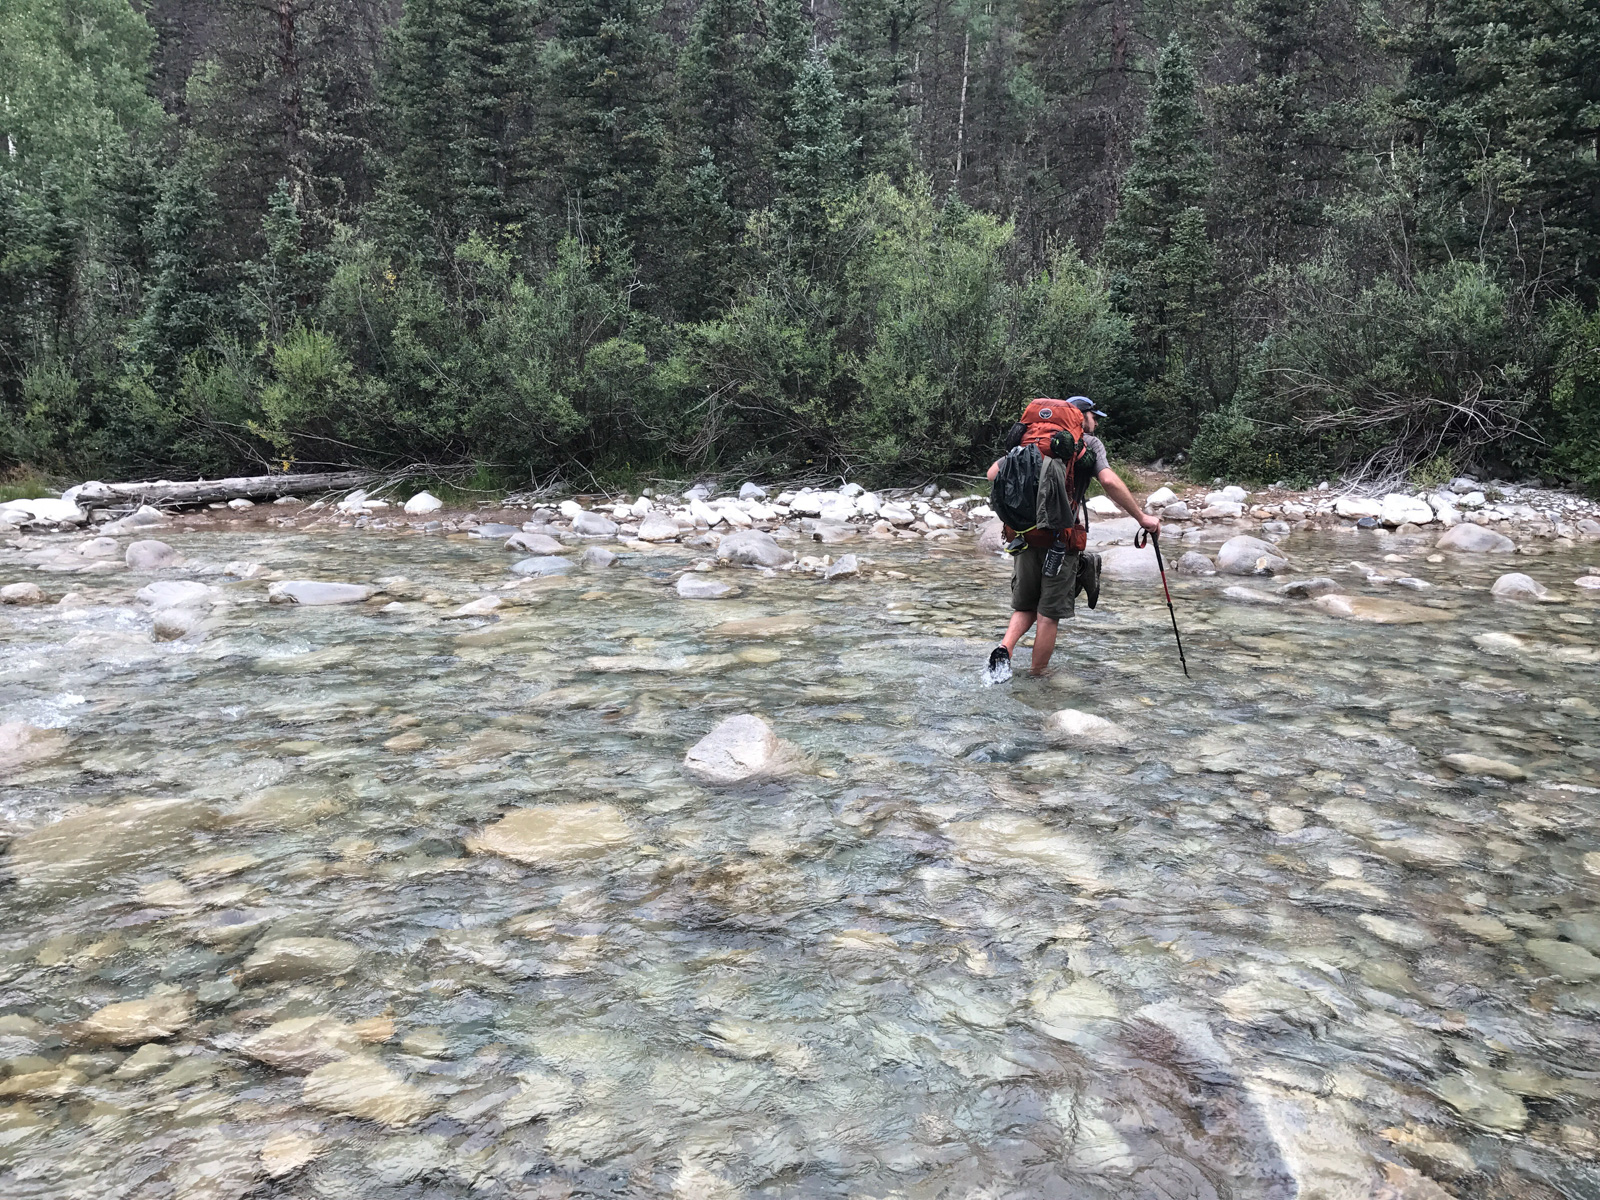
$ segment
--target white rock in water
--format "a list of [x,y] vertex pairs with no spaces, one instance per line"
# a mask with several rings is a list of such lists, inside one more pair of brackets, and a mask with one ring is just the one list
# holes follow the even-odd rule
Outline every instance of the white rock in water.
[[641,521],[637,535],[640,540],[648,542],[664,542],[677,540],[681,532],[677,522],[669,517],[652,513]]
[[105,534],[129,533],[141,530],[166,526],[171,523],[166,514],[148,505],[144,505],[128,516],[102,526],[100,531]]
[[448,614],[445,619],[461,619],[489,615],[502,605],[502,601],[500,597],[493,595],[487,595],[473,601],[467,602]]
[[1160,569],[1155,553],[1147,547],[1115,546],[1099,551],[1101,562],[1101,573],[1104,578],[1133,581],[1159,581]]
[[[0,724],[0,775],[21,766],[55,757],[64,751],[68,743],[68,736],[64,730],[39,728],[26,722],[14,721]],[[14,847],[35,835],[23,834],[13,843]]]
[[0,507],[0,512],[10,513],[13,523],[18,523],[17,516],[24,516],[40,522],[82,524],[87,521],[87,514],[70,500],[51,498],[38,498],[11,501]]
[[268,603],[279,604],[296,604],[308,606],[340,605],[364,602],[372,596],[372,589],[360,585],[304,580],[277,581],[268,586]]
[[46,603],[45,593],[34,583],[25,581],[11,584],[0,587],[0,604],[15,605],[34,605]]
[[153,624],[153,637],[156,642],[165,642],[178,640],[194,632],[200,622],[200,616],[192,610],[184,608],[164,608],[156,613]]
[[441,510],[444,506],[442,501],[426,490],[416,494],[407,501],[403,507],[403,511],[408,514],[430,514]]
[[74,547],[74,553],[81,557],[94,560],[109,559],[120,557],[123,551],[113,537],[100,536]]
[[1293,580],[1277,587],[1277,594],[1292,599],[1312,599],[1322,595],[1338,592],[1341,585],[1329,577],[1313,577],[1305,579]]
[[1159,508],[1171,503],[1177,499],[1176,493],[1169,487],[1163,486],[1150,494],[1145,501],[1145,508],[1150,509]]
[[855,498],[856,511],[862,516],[868,518],[875,518],[880,515],[881,501],[875,492],[863,492]]
[[691,572],[679,577],[675,590],[680,597],[688,599],[720,599],[732,595],[735,590],[732,586],[707,577],[701,573]]
[[717,548],[717,557],[722,560],[750,566],[767,567],[778,567],[793,561],[795,556],[792,552],[779,545],[771,535],[762,531],[749,530],[732,533],[722,539]]
[[585,511],[578,514],[572,518],[572,530],[581,536],[602,537],[614,537],[619,527],[616,522],[595,513]]
[[1600,590],[1600,575],[1585,575],[1574,580],[1574,586],[1586,590]]
[[1239,575],[1274,574],[1287,568],[1289,564],[1287,557],[1276,545],[1256,538],[1241,535],[1227,540],[1220,549],[1216,560],[1218,570],[1224,573]]
[[240,497],[236,497],[227,501],[228,509],[239,511],[255,507],[254,502],[248,499]]
[[1448,622],[1454,618],[1449,611],[1419,606],[1379,597],[1353,596],[1335,593],[1316,596],[1311,602],[1324,611],[1336,616],[1377,624],[1413,624],[1433,622]]
[[535,806],[515,809],[464,842],[468,851],[477,854],[492,854],[530,865],[560,865],[573,859],[598,855],[632,842],[632,834],[620,811],[611,805],[574,803]]
[[339,939],[320,937],[289,937],[274,939],[260,944],[242,966],[242,973],[246,978],[278,981],[315,976],[342,974],[356,965],[360,957],[360,949],[353,944]]
[[193,996],[185,991],[176,994],[154,995],[142,999],[115,1003],[103,1007],[79,1023],[78,1031],[86,1040],[118,1046],[153,1041],[171,1036],[188,1025],[193,1019]]
[[1209,557],[1196,551],[1187,551],[1181,556],[1176,565],[1175,569],[1178,573],[1205,576],[1211,576],[1217,573],[1215,565]]
[[1513,553],[1516,548],[1515,543],[1509,538],[1485,527],[1469,523],[1463,523],[1455,526],[1440,537],[1434,545],[1438,549],[1469,553]]
[[504,544],[506,549],[522,551],[532,555],[548,556],[560,554],[565,548],[562,543],[547,534],[536,532],[521,531],[510,536]]
[[1433,508],[1424,500],[1401,493],[1389,493],[1383,497],[1380,506],[1379,519],[1385,526],[1396,527],[1408,523],[1423,525],[1430,523],[1436,518]]
[[1379,518],[1383,510],[1382,502],[1371,498],[1351,496],[1339,497],[1334,506],[1334,513],[1340,517],[1351,520],[1357,520],[1368,517]]
[[704,525],[710,528],[725,520],[721,512],[711,508],[702,499],[696,498],[690,500],[688,507],[690,519],[697,525]]
[[1222,594],[1226,598],[1242,603],[1268,606],[1281,605],[1286,602],[1276,595],[1253,588],[1236,585],[1224,588]]
[[306,1077],[302,1097],[306,1104],[334,1113],[369,1120],[391,1127],[401,1127],[414,1123],[436,1107],[433,1098],[406,1082],[376,1059],[361,1055],[353,1056],[322,1066]]
[[1455,753],[1444,756],[1443,763],[1464,774],[1484,775],[1511,781],[1518,781],[1526,778],[1526,771],[1515,764],[1470,753]]
[[1103,517],[1115,517],[1123,514],[1121,508],[1107,496],[1101,495],[1094,497],[1087,501],[1087,507],[1092,514]]
[[897,526],[905,526],[911,524],[916,518],[912,510],[904,505],[894,502],[881,505],[879,515],[884,519]]
[[703,781],[716,784],[729,784],[789,774],[799,769],[802,760],[798,748],[779,738],[764,720],[751,714],[742,714],[725,719],[687,751],[683,765],[689,774]]
[[1051,714],[1046,723],[1046,732],[1051,735],[1090,745],[1120,746],[1129,742],[1129,736],[1123,729],[1107,719],[1094,714],[1073,709],[1064,709]]
[[1548,595],[1548,589],[1526,574],[1520,573],[1507,573],[1498,577],[1492,587],[1492,595],[1498,599],[1521,601],[1542,599]]
[[216,593],[213,588],[195,581],[167,580],[148,584],[136,593],[136,599],[154,609],[195,606],[209,603]]
[[153,539],[132,541],[124,553],[124,561],[129,568],[135,570],[156,570],[170,566],[177,562],[178,554],[169,544]]
[[1230,519],[1237,518],[1243,515],[1243,505],[1237,502],[1227,501],[1217,501],[1207,504],[1200,514],[1202,519]]
[[[792,515],[816,517],[820,515],[824,506],[824,493],[815,492],[808,489],[796,495],[790,503],[789,507]],[[834,500],[840,499],[835,495]]]
[[618,561],[618,555],[601,546],[590,546],[584,552],[580,559],[580,565],[587,569],[595,570],[608,568]]
[[856,554],[845,554],[823,570],[824,579],[831,580],[837,578],[856,577],[859,573],[859,563]]
[[717,511],[728,525],[748,530],[753,524],[753,518],[746,510],[732,503],[719,504]]
[[561,501],[558,507],[561,516],[569,521],[573,520],[581,513],[585,511],[582,506],[575,501],[570,499]]

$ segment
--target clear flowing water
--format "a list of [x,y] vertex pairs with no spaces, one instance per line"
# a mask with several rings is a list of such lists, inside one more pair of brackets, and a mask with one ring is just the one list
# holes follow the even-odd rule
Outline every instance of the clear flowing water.
[[[736,599],[685,602],[666,587],[686,548],[526,588],[498,620],[440,621],[450,607],[508,579],[498,545],[426,536],[196,532],[173,539],[192,561],[256,560],[290,578],[384,581],[403,609],[268,607],[262,581],[225,582],[205,640],[154,644],[131,575],[31,579],[84,592],[85,608],[0,609],[0,717],[61,730],[59,753],[0,776],[0,815],[13,839],[0,864],[0,1193],[8,1197],[1151,1197],[1436,1196],[1427,1175],[1461,1196],[1600,1196],[1600,982],[1600,714],[1598,605],[1569,585],[1588,559],[1570,550],[1516,563],[1568,597],[1561,605],[1496,604],[1485,589],[1505,561],[1424,562],[1425,545],[1366,535],[1300,535],[1285,544],[1306,575],[1340,567],[1352,593],[1395,597],[1346,564],[1397,550],[1434,589],[1400,596],[1447,619],[1406,625],[1364,625],[1304,604],[1256,608],[1221,598],[1222,581],[1174,580],[1194,679],[1180,675],[1158,587],[1117,582],[1067,629],[1053,676],[984,688],[979,670],[1005,615],[1004,567],[971,549],[857,543],[876,573],[844,582],[739,572]],[[806,773],[762,785],[705,788],[682,773],[684,751],[725,715],[757,712],[810,757]],[[572,853],[529,863],[473,851],[475,835],[513,808],[574,805]],[[1109,717],[1127,740],[1097,747],[1050,740],[1044,718],[1067,706]],[[1494,760],[1502,776],[1458,773],[1443,759],[1464,752]],[[795,620],[728,633],[723,622],[786,615]]]

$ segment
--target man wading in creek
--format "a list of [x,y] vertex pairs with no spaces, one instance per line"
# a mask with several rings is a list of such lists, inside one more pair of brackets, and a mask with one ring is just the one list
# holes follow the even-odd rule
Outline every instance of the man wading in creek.
[[990,467],[986,475],[994,484],[991,503],[1006,526],[1007,549],[1013,556],[1011,620],[1001,643],[991,654],[988,667],[992,678],[1009,676],[1012,651],[1031,626],[1038,625],[1032,650],[1031,674],[1043,674],[1054,652],[1060,620],[1073,616],[1077,593],[1083,592],[1091,610],[1098,602],[1101,556],[1086,550],[1088,526],[1085,498],[1090,481],[1098,478],[1106,494],[1144,529],[1159,534],[1160,520],[1145,513],[1118,475],[1110,468],[1104,445],[1094,434],[1101,413],[1087,397],[1077,396],[1065,401],[1038,398],[1030,403],[1007,437],[1007,454]]

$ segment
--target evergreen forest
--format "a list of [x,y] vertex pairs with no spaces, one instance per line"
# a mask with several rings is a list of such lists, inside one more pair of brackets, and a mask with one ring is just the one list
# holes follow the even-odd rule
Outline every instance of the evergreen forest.
[[1117,455],[1237,480],[1434,482],[1471,467],[1600,487],[1600,4],[1593,0],[6,0],[0,7],[0,467],[87,478],[293,470],[328,465],[468,467],[506,482],[606,473],[717,470],[907,482],[984,466],[1028,397],[1088,393],[1112,414],[1102,428]]

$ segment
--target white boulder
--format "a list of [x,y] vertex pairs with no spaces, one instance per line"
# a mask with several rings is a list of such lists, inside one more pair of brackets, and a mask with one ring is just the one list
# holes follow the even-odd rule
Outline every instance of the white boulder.
[[135,592],[136,599],[155,610],[195,606],[209,603],[216,591],[212,587],[195,581],[177,580],[164,580],[149,584]]
[[1275,574],[1289,567],[1288,558],[1277,546],[1257,538],[1241,535],[1227,540],[1220,549],[1216,561],[1217,569],[1223,573],[1239,575]]
[[735,589],[730,585],[696,572],[689,572],[680,577],[675,588],[678,595],[686,599],[722,599],[734,593]]
[[1434,543],[1437,549],[1468,553],[1513,553],[1517,547],[1511,539],[1482,526],[1470,523],[1463,523],[1453,526]]
[[1430,523],[1435,519],[1435,512],[1428,501],[1398,492],[1385,495],[1380,504],[1379,520],[1386,526],[1393,527],[1408,523],[1423,525]]
[[779,738],[765,720],[750,714],[741,714],[724,720],[687,751],[683,764],[687,773],[707,783],[734,784],[792,773],[800,767],[802,757],[797,747]]
[[173,565],[179,556],[169,544],[153,539],[145,539],[131,542],[124,554],[125,563],[131,570],[156,570]]
[[1126,744],[1129,739],[1127,733],[1111,721],[1095,714],[1072,709],[1064,709],[1054,713],[1046,720],[1046,733],[1052,736],[1082,744],[1104,746],[1118,746]]
[[794,561],[794,554],[778,544],[770,534],[754,530],[743,530],[726,535],[718,545],[717,554],[719,559],[748,566],[769,567],[778,567]]
[[422,491],[413,496],[405,503],[403,511],[408,514],[417,515],[430,514],[441,510],[444,506],[442,501],[427,491]]
[[1508,573],[1500,576],[1495,582],[1491,590],[1494,597],[1498,599],[1519,601],[1540,600],[1548,596],[1548,589],[1526,574],[1520,573]]
[[269,604],[296,604],[306,606],[340,605],[364,602],[372,595],[372,589],[364,586],[345,583],[302,580],[287,580],[270,584],[268,590]]
[[1177,499],[1176,493],[1169,487],[1163,486],[1150,494],[1145,501],[1145,508],[1150,509],[1159,508],[1171,503]]
[[1376,519],[1381,518],[1383,507],[1382,502],[1372,498],[1352,496],[1342,496],[1335,502],[1334,511],[1337,516],[1350,520],[1357,520],[1370,517]]

